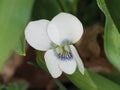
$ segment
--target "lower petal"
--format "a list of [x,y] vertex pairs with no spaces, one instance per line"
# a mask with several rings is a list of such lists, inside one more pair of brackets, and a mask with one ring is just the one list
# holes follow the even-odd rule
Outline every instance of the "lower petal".
[[84,66],[82,61],[76,49],[73,45],[70,45],[70,48],[73,54],[73,56],[75,59],[78,65],[78,68],[81,73],[84,74]]
[[67,60],[69,59],[63,60],[61,60],[59,59],[58,63],[61,70],[66,73],[69,74],[73,74],[75,72],[76,68],[76,63],[74,59],[75,58],[70,58],[72,59]]
[[48,69],[53,78],[58,78],[62,73],[62,72],[58,65],[58,60],[54,52],[54,50],[48,50],[45,54],[44,58],[45,56],[45,61]]

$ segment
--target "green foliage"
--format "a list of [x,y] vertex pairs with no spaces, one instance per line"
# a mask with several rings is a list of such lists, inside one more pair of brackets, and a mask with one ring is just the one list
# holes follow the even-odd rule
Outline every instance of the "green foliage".
[[50,20],[51,19],[57,14],[60,12],[62,12],[62,11],[57,1],[58,0],[36,0],[33,8],[32,19],[33,20],[46,19]]
[[[14,50],[19,54],[21,55],[25,55],[25,43],[24,30],[27,23],[30,19],[33,20],[43,19],[47,19],[51,20],[54,16],[60,12],[68,12],[77,15],[78,6],[77,5],[77,0],[35,0],[35,4],[33,0],[0,0],[0,30],[0,68],[1,68],[9,56],[10,52]],[[105,34],[104,40],[105,50],[107,56],[112,64],[120,71],[120,35],[118,31],[120,27],[119,20],[119,15],[120,11],[119,0],[112,1],[112,2],[108,0],[97,0],[97,2],[100,8],[104,13],[106,15]],[[120,86],[114,82],[111,81],[104,77],[92,72],[87,70],[86,68],[85,72],[85,76],[81,74],[78,69],[77,69],[75,73],[71,75],[67,75],[65,74],[68,79],[78,88],[82,90],[119,90]],[[15,83],[12,83],[7,85],[0,85],[0,90],[4,89],[7,90],[25,90],[27,89],[27,85],[21,84],[19,85]],[[48,70],[44,61],[44,53],[42,52],[37,52],[36,60],[39,67],[40,67],[47,72],[48,72]],[[66,90],[66,89],[62,83],[56,79],[54,79],[60,90]],[[94,6],[96,6],[96,2],[92,2],[89,8],[94,9]],[[98,9],[95,9],[91,15],[94,17],[95,16]],[[33,3],[34,5],[33,9],[32,10]],[[86,11],[89,12],[89,9]],[[89,18],[89,14],[87,17]],[[115,9],[117,8],[118,10]],[[86,21],[87,22],[88,18]]]
[[98,89],[99,90],[119,90],[120,89],[120,85],[117,84],[111,81],[106,78],[94,73],[89,71],[90,72],[88,72],[91,78],[94,82],[96,85]]
[[100,24],[104,25],[104,14],[100,11],[98,6],[96,2],[96,0],[76,0],[78,1],[77,16],[81,21],[83,23],[84,27],[87,27],[92,25],[96,23],[97,22],[102,23]]
[[48,71],[48,70],[46,66],[44,60],[43,62],[44,58],[44,53],[39,51],[37,51],[36,60],[37,63],[39,67],[46,71],[47,73]]
[[[82,90],[119,90],[120,86],[117,84],[97,74],[93,73],[89,71],[89,73],[86,69],[85,74],[86,75],[82,75],[78,70],[78,68],[75,73],[72,75],[66,75],[76,87]],[[37,56],[36,60],[38,65],[44,70],[48,72],[47,68],[44,61],[44,57],[42,56],[44,56],[43,52],[37,52]],[[64,1],[60,0],[59,0],[58,4],[60,5],[60,10],[64,10],[64,11],[72,13],[70,12],[72,11],[67,8],[67,5],[64,4],[66,3],[63,3]],[[53,17],[51,14],[49,18],[47,15],[49,14],[47,14],[43,16],[48,18],[45,19],[48,19],[52,17]],[[105,3],[102,3],[104,9],[107,10],[105,5]],[[111,19],[109,23],[112,27],[113,23],[111,22]],[[39,16],[41,15],[39,12]],[[103,1],[98,1],[100,2],[104,1],[102,0]],[[108,16],[110,15],[108,14],[107,14]],[[62,9],[61,7],[62,5]],[[106,11],[104,11],[106,12],[108,11]],[[54,13],[52,14],[54,15]],[[110,24],[112,23],[112,25]],[[69,8],[69,5],[68,6]],[[66,0],[65,1],[66,2]]]
[[27,90],[28,86],[25,82],[23,82],[19,84],[18,84],[14,82],[15,83],[10,83],[7,85],[0,85],[0,90]]
[[105,0],[97,0],[99,6],[102,11],[103,11],[106,16],[106,22],[105,26],[104,39],[105,52],[110,62],[120,71],[120,35],[117,28],[116,27],[110,15],[106,6]]
[[115,24],[115,25],[117,28],[120,34],[120,0],[105,0],[107,8],[111,17]]
[[67,12],[71,13],[76,14],[77,6],[77,0],[36,0],[34,6],[32,16],[32,20],[45,19],[51,20],[54,16],[61,12]]
[[[91,90],[89,89],[93,90],[97,90],[95,85],[92,81],[87,72],[86,70],[85,75],[82,75],[77,69],[76,72],[72,75],[65,75],[72,81],[70,82],[74,82],[72,83],[79,88],[80,90],[80,88],[84,90]],[[45,64],[44,60],[43,56],[44,57],[42,52],[37,52],[37,58],[36,56],[37,63],[42,69],[48,72],[48,70]],[[87,86],[87,87],[86,88],[86,86]]]
[[59,90],[67,90],[63,84],[57,79],[54,79],[54,80],[58,86],[59,88]]
[[103,76],[109,79],[110,80],[111,80],[116,83],[120,85],[120,73],[112,73],[110,74],[100,74]]
[[[75,73],[71,75],[67,75],[66,73],[66,75],[71,82],[78,88],[82,90],[119,90],[120,86],[120,85],[117,84],[111,81],[106,78],[92,72],[87,70],[85,70],[85,75],[83,75],[79,72],[78,68]],[[37,52],[37,58],[36,56],[37,63],[39,66],[40,67],[44,70],[48,72],[47,68],[45,64],[44,59],[43,52]],[[104,85],[104,89],[103,87]]]
[[62,11],[74,14],[76,14],[77,8],[77,0],[58,0],[59,6],[61,7]]
[[0,69],[8,58],[11,52],[15,47],[19,39],[23,33],[25,27],[27,22],[28,22],[29,19],[31,14],[31,11],[33,3],[34,0],[0,0]]
[[82,90],[98,90],[96,85],[95,84],[92,80],[87,71],[88,70],[85,70],[85,74],[83,76],[78,69],[77,69],[75,73],[71,75],[66,75],[73,84],[77,87]]
[[22,34],[18,41],[15,49],[13,50],[18,54],[24,56],[26,55],[26,50],[25,52],[26,47],[26,43],[24,34]]

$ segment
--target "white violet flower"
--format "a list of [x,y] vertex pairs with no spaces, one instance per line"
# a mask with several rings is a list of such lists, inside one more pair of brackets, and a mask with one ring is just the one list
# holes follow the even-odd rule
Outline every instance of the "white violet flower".
[[44,56],[47,67],[49,71],[52,76],[52,77],[57,78],[62,74],[62,71],[68,74],[72,74],[75,72],[77,65],[79,70],[83,75],[84,73],[84,66],[80,57],[76,49],[72,44],[76,43],[81,37],[83,33],[83,27],[80,21],[74,16],[70,14],[66,13],[61,13],[57,15],[56,15],[51,21],[43,19],[37,21],[33,21],[28,24],[25,30],[25,36],[28,43],[34,48],[38,50],[46,51],[45,55]]

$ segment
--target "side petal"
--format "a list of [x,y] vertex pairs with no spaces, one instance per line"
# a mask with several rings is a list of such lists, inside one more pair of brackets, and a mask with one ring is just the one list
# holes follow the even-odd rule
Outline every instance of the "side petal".
[[54,50],[48,50],[45,54],[44,58],[45,56],[45,61],[48,69],[53,78],[58,78],[62,73],[62,72],[58,65],[58,60],[54,52]]
[[47,20],[40,20],[36,21],[33,21],[28,24],[25,30],[25,37],[28,43],[34,48],[38,50],[46,51],[47,50],[51,48],[52,48],[51,41],[48,36],[47,32],[47,28],[49,21]]
[[57,15],[51,20],[51,21],[48,26],[48,34],[52,41],[56,44],[60,45],[66,40],[68,42],[72,43],[76,43],[81,37],[83,33],[83,28],[82,24],[76,17],[71,14],[65,13],[61,13]]
[[73,56],[74,56],[78,66],[79,71],[83,74],[84,74],[84,66],[82,61],[76,49],[73,45],[70,45],[70,48],[73,54]]
[[58,62],[60,69],[64,72],[68,74],[73,74],[75,72],[76,68],[77,64],[76,66],[76,62],[73,57],[71,60],[66,60],[68,59],[64,60],[59,60]]

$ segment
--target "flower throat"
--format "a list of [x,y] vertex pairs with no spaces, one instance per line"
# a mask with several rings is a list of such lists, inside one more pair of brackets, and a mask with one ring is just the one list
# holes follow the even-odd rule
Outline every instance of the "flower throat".
[[55,53],[58,59],[59,58],[61,60],[66,60],[64,61],[69,60],[71,60],[73,57],[72,53],[68,44],[65,44],[61,46],[56,46],[55,51]]

